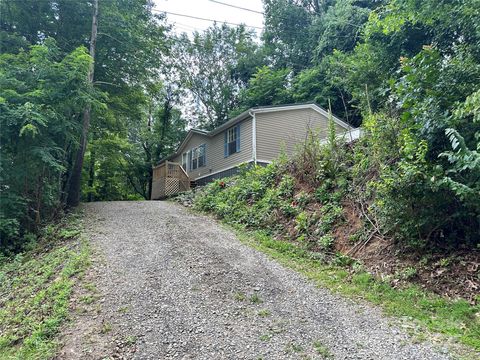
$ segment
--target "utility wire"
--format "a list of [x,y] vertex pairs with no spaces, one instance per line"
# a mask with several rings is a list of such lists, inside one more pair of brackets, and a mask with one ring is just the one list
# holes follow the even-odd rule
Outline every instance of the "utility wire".
[[264,13],[259,11],[242,7],[231,4],[230,4],[215,0],[208,0],[211,2],[219,4],[226,6],[235,8],[259,14],[264,15]]
[[186,29],[190,31],[199,31],[199,32],[203,31],[203,29],[199,28],[186,24],[175,21],[173,24],[174,27],[178,27]]
[[[183,17],[195,19],[205,21],[223,23],[234,26],[244,26],[248,28],[252,28],[260,30],[265,30],[265,27],[260,27],[251,25],[235,23],[224,21],[217,19],[212,19],[200,17],[184,14],[172,12],[167,11],[154,8],[151,8],[147,10],[158,13],[163,13]],[[26,1],[35,2],[52,2],[55,0],[7,0],[13,2],[22,2]],[[297,30],[285,31],[285,30],[281,33],[296,34],[306,34],[302,31],[295,31]],[[347,21],[346,24],[356,27],[361,28],[361,25],[353,24]],[[76,2],[81,0],[66,0],[69,1]],[[103,1],[117,1],[115,0],[100,0]],[[213,2],[217,2],[219,1],[213,0],[209,0]],[[195,27],[189,26],[193,28]]]
[[244,24],[234,23],[223,21],[216,19],[211,19],[200,17],[189,15],[172,12],[162,10],[153,8],[150,10],[153,12],[163,13],[177,16],[190,18],[204,21],[215,22],[224,23],[229,25],[238,26],[243,26],[251,28],[259,29],[260,30],[265,30],[263,29],[265,28],[256,26]]

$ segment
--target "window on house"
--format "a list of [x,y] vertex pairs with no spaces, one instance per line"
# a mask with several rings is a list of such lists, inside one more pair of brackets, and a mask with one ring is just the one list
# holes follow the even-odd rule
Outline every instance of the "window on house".
[[225,132],[224,147],[224,156],[226,157],[230,155],[240,151],[240,124],[237,125],[229,129]]
[[206,150],[205,152],[206,146],[207,145],[203,144],[191,150],[191,170],[194,170],[198,168],[206,165]]
[[191,160],[191,169],[194,170],[197,168],[198,163],[197,148],[195,148],[190,151],[192,151]]
[[198,167],[201,167],[205,165],[205,144],[203,144],[198,147]]
[[186,152],[185,151],[182,155],[182,168],[186,171],[187,171],[188,157],[188,153]]

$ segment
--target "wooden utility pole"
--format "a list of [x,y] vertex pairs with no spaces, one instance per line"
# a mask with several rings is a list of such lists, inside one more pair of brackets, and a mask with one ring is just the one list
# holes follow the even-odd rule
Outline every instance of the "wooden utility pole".
[[[83,113],[82,132],[80,142],[70,180],[68,191],[67,201],[66,203],[68,207],[74,207],[79,204],[81,191],[81,177],[85,152],[87,144],[89,125],[90,127],[91,109],[91,105],[88,103]],[[93,60],[90,66],[88,74],[88,82],[93,86],[95,54],[97,37],[98,23],[98,0],[93,0],[93,9],[92,26],[89,53]]]

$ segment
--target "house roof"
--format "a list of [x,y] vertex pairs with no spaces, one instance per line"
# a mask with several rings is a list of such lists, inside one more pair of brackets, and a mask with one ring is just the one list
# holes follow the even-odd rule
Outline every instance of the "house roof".
[[[224,123],[213,130],[209,131],[193,128],[189,130],[185,138],[174,153],[166,157],[159,161],[159,164],[175,157],[180,154],[188,140],[195,134],[202,135],[208,137],[212,137],[226,129],[248,118],[253,116],[253,114],[271,112],[293,110],[310,108],[327,117],[329,116],[329,112],[312,101],[307,103],[286,104],[276,105],[252,107]],[[350,125],[332,114],[332,117],[335,123],[347,129],[354,129]]]

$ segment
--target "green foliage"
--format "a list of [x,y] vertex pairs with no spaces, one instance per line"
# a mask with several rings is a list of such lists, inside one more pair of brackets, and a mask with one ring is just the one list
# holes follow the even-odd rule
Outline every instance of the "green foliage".
[[71,294],[75,281],[89,265],[89,246],[78,239],[79,225],[77,218],[72,217],[63,224],[48,227],[40,243],[32,247],[32,249],[0,262],[0,327],[2,331],[0,335],[0,358],[11,359],[49,359],[53,357],[57,349],[58,343],[55,338],[68,315]]
[[[195,208],[214,212],[219,216],[233,223],[242,223],[252,227],[257,227],[272,221],[271,211],[282,201],[281,194],[285,189],[279,191],[271,188],[276,181],[278,165],[270,165],[266,167],[257,166],[253,167],[242,176],[226,180],[218,180],[208,185],[198,193],[194,204]],[[223,188],[220,184],[227,180],[227,185]]]
[[86,81],[87,73],[91,60],[84,47],[80,47],[63,57],[60,50],[53,39],[47,39],[43,45],[32,46],[29,51],[22,51],[17,54],[1,54],[0,59],[0,96],[2,100],[0,104],[1,149],[0,164],[1,171],[0,180],[0,240],[0,248],[15,250],[25,233],[29,231],[36,231],[43,222],[50,221],[59,208],[62,201],[63,177],[71,159],[68,149],[76,146],[77,136],[79,132],[78,121],[81,113],[87,103],[96,103],[98,96]]
[[[263,229],[280,237],[289,237],[307,248],[318,247],[329,254],[333,243],[332,230],[342,220],[343,210],[340,204],[345,188],[342,178],[336,176],[345,171],[339,160],[345,157],[347,153],[337,141],[334,127],[332,125],[329,143],[321,144],[314,135],[300,148],[294,159],[289,161],[279,160],[265,167],[253,167],[230,179],[223,179],[212,183],[197,192],[194,201],[194,207],[199,210],[212,212],[229,223],[243,225],[255,229]],[[308,206],[321,198],[321,208],[313,212]],[[318,187],[316,191],[297,190],[303,184]],[[305,176],[310,173],[314,176]]]
[[[95,91],[86,84],[85,75],[91,60],[82,46],[88,46],[91,15],[90,2],[61,1],[33,4],[7,0],[1,3],[0,39],[3,53],[0,57],[0,92],[2,156],[0,162],[0,227],[1,247],[15,248],[25,234],[35,233],[42,222],[51,219],[61,207],[78,142],[81,114],[86,105],[92,104],[91,130],[83,175],[83,198],[87,200],[149,199],[153,165],[172,152],[182,139],[187,122],[178,107],[191,116],[191,122],[211,129],[248,107],[314,100],[356,126],[363,122],[366,136],[353,147],[338,144],[332,121],[327,145],[321,144],[313,131],[293,163],[278,163],[267,186],[260,168],[239,176],[225,189],[208,188],[204,206],[221,216],[254,227],[264,224],[275,233],[282,224],[292,229],[290,236],[312,243],[332,231],[332,226],[343,219],[336,211],[344,199],[354,203],[373,219],[378,230],[397,239],[398,245],[417,248],[475,246],[480,237],[478,148],[479,144],[480,10],[479,1],[387,0],[365,2],[349,0],[323,1],[280,0],[264,2],[265,29],[258,44],[252,31],[217,24],[191,38],[169,34],[162,15],[153,15],[152,6],[147,0],[101,2],[95,71]],[[314,216],[303,216],[314,197],[321,207]],[[193,97],[196,104],[185,107],[184,98]],[[308,191],[298,189],[307,183]]]
[[[440,158],[447,158],[449,165],[444,171],[444,176],[437,182],[440,187],[445,187],[452,191],[459,199],[478,213],[480,204],[478,200],[480,193],[480,128],[475,132],[474,137],[476,140],[476,148],[472,150],[468,146],[465,138],[452,128],[448,128],[444,131],[451,143],[452,150],[446,151],[439,155]],[[457,123],[464,119],[471,119],[473,124],[480,124],[480,90],[467,97],[465,102],[458,107],[454,112],[453,117]]]
[[[392,85],[397,99],[404,99],[401,106],[405,109],[400,117],[374,112],[366,118],[364,125],[365,136],[354,145],[346,145],[337,137],[335,123],[331,119],[326,140],[311,132],[292,159],[271,167],[277,171],[269,185],[261,180],[263,169],[246,172],[237,177],[224,189],[216,185],[207,188],[197,199],[197,208],[213,212],[231,223],[243,224],[253,228],[265,228],[277,236],[290,238],[308,246],[316,246],[327,252],[332,246],[335,227],[343,221],[343,203],[347,200],[362,209],[363,220],[381,234],[391,235],[402,249],[424,249],[432,246],[443,249],[466,246],[474,247],[479,243],[478,148],[478,135],[470,136],[468,143],[476,146],[477,150],[473,150],[456,130],[446,130],[453,147],[438,134],[424,130],[429,126],[424,120],[425,109],[421,108],[423,99],[435,97],[446,106],[455,106],[456,110],[445,116],[445,124],[455,124],[463,129],[475,129],[476,120],[471,123],[478,105],[476,93],[462,102],[445,91],[414,91],[412,87],[421,75],[427,80],[433,73],[438,81],[439,54],[430,48],[426,48],[412,60],[403,60],[402,68],[405,75]],[[321,207],[314,211],[308,206],[312,201]],[[441,60],[443,66],[448,66],[448,62]],[[417,100],[409,100],[413,93]],[[312,189],[306,193],[301,187]],[[437,86],[437,81],[432,81],[432,86]]]
[[290,68],[297,72],[307,67],[312,59],[315,43],[315,35],[312,30],[311,26],[314,16],[307,8],[297,4],[291,0],[281,0],[277,1],[269,0],[264,1],[265,13],[265,30],[262,35],[262,39],[264,43],[264,50],[266,58],[278,69],[285,68]]
[[275,70],[265,66],[264,67],[258,68],[249,81],[248,86],[241,95],[241,104],[244,108],[248,108],[257,106],[283,104],[292,102],[292,97],[290,91],[289,79],[291,71],[290,69],[283,69]]
[[[471,101],[475,101],[475,95],[468,95],[479,86],[470,79],[478,76],[480,67],[464,49],[455,50],[454,56],[444,56],[437,49],[426,47],[412,59],[402,59],[402,75],[394,86],[395,96],[403,111],[400,119],[390,133],[390,151],[383,145],[372,140],[370,144],[385,154],[379,163],[380,181],[373,186],[378,190],[376,205],[387,231],[410,245],[421,247],[436,243],[442,247],[458,246],[462,243],[473,245],[479,243],[480,222],[478,203],[478,189],[475,185],[478,179],[475,151],[471,151],[468,147],[476,147],[475,138],[480,128],[472,121],[473,113],[459,110],[471,106]],[[463,130],[469,136],[465,139],[450,126]],[[459,80],[463,84],[452,89],[451,84]],[[383,124],[375,133],[387,132]],[[451,143],[456,152],[448,151]],[[455,181],[452,177],[464,182]]]
[[400,279],[407,280],[408,280],[416,276],[417,274],[417,270],[413,267],[408,267],[397,273],[397,275]]
[[[359,149],[353,169],[355,175],[351,189],[354,198],[371,204],[369,210],[379,220],[379,225],[385,233],[390,234],[405,246],[419,248],[435,245],[441,248],[456,247],[466,244],[473,246],[478,242],[478,203],[474,196],[457,196],[447,184],[451,184],[450,176],[455,176],[453,170],[443,170],[445,165],[439,159],[429,160],[427,139],[422,139],[417,125],[409,118],[400,122],[387,116],[371,116],[365,124],[365,134],[368,138],[363,140],[363,145]],[[470,184],[475,184],[475,176],[473,171]]]
[[315,341],[313,344],[313,346],[317,353],[326,359],[333,358],[333,355],[329,349],[319,341]]
[[315,56],[318,60],[329,55],[335,50],[346,52],[352,51],[360,38],[363,25],[367,22],[371,9],[377,5],[374,1],[370,2],[364,2],[352,0],[348,1],[336,1],[335,4],[329,7],[323,16],[314,23],[315,32],[319,34],[318,43],[315,49]]
[[303,234],[308,234],[308,233],[310,226],[311,220],[308,215],[304,210],[296,215],[295,220],[294,218],[295,224],[295,228],[298,233]]
[[[92,60],[87,50],[92,26],[92,4],[88,1],[61,1],[23,2],[6,0],[0,3],[0,49],[0,124],[1,128],[0,185],[0,251],[20,251],[25,234],[37,233],[42,226],[61,214],[69,189],[77,151],[81,137],[84,109],[91,108],[89,143],[84,172],[84,200],[111,199],[148,198],[152,165],[177,145],[185,126],[174,107],[178,91],[168,91],[162,88],[161,97],[153,94],[151,83],[158,83],[163,55],[166,51],[164,16],[152,14],[152,4],[146,0],[99,2],[99,25],[95,55],[93,85],[86,79]],[[154,133],[159,137],[152,141]]]
[[334,243],[334,239],[335,240],[331,234],[327,234],[322,236],[321,236],[318,241],[318,244],[322,250],[330,250],[332,247]]
[[195,32],[192,42],[185,33],[175,40],[174,57],[171,59],[179,76],[179,80],[183,87],[188,90],[197,103],[197,107],[188,110],[194,118],[195,124],[210,130],[226,122],[231,111],[239,105],[239,95],[240,89],[244,88],[258,64],[255,63],[257,46],[253,39],[253,33],[242,26],[234,28],[224,24],[220,25],[214,24],[202,33]]

